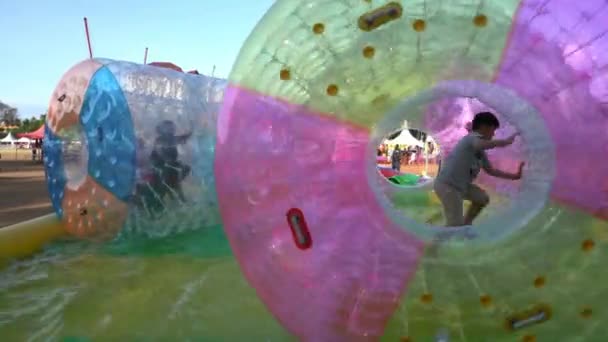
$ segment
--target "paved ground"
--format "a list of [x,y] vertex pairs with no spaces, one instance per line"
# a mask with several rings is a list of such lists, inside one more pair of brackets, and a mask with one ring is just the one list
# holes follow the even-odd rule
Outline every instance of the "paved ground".
[[0,160],[0,228],[12,224],[47,214],[53,212],[48,195],[44,175],[44,171],[41,164],[35,164],[30,161]]

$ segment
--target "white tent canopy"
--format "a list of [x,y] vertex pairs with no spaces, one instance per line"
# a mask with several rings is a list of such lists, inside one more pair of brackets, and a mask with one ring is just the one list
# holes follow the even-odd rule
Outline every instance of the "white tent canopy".
[[17,141],[11,132],[9,132],[5,137],[0,140],[0,143],[3,144],[8,144],[12,145]]
[[20,138],[15,142],[22,143],[30,144],[31,143],[31,139],[30,139],[26,137],[22,137]]
[[393,139],[389,140],[385,140],[384,143],[388,145],[398,145],[402,146],[403,145],[424,147],[424,143],[417,139],[412,136],[408,129],[403,129],[399,135]]

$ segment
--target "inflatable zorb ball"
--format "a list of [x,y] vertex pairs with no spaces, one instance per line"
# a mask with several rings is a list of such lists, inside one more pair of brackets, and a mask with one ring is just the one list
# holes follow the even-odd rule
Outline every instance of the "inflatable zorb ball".
[[[604,341],[608,333],[606,306],[608,283],[603,271],[608,260],[608,163],[602,160],[608,153],[607,1],[539,0],[438,1],[276,0],[245,43],[231,73],[219,119],[215,163],[218,200],[226,234],[247,279],[268,308],[289,331],[303,341],[572,341]],[[442,151],[449,151],[468,132],[463,128],[477,111],[497,112],[501,122],[498,139],[519,131],[516,145],[488,152],[490,160],[499,168],[513,173],[521,160],[527,162],[520,182],[480,178],[480,183],[492,199],[474,226],[442,228],[440,203],[416,198],[406,186],[387,193],[387,181],[377,170],[375,151],[384,138],[407,121],[410,127],[420,129],[436,139]],[[391,197],[398,193],[402,202],[417,206],[419,219]],[[239,174],[237,183],[230,171],[248,164]]]
[[219,80],[160,67],[107,60],[92,59],[77,64],[64,75],[54,92],[49,105],[44,146],[44,157],[49,191],[54,209],[64,223],[67,231],[78,236],[92,238],[113,238],[119,231],[141,233],[150,236],[158,236],[218,223],[212,168],[216,118],[223,87]]

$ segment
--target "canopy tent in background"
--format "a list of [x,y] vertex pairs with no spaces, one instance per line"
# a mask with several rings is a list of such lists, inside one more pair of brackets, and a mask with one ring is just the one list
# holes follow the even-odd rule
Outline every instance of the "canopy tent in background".
[[31,132],[20,134],[19,133],[19,137],[23,137],[31,139],[43,139],[44,135],[44,129],[45,131],[44,125],[42,125],[36,130]]
[[152,62],[147,64],[147,65],[154,66],[158,67],[171,69],[180,72],[184,72],[184,70],[180,67],[173,63],[169,62]]
[[409,146],[415,146],[424,147],[424,143],[417,139],[413,137],[408,129],[403,129],[397,136],[392,139],[388,139],[384,141],[384,145],[385,144],[389,146],[397,145],[404,146],[404,145]]
[[25,145],[29,146],[31,144],[32,140],[30,138],[24,137],[20,137],[16,142],[16,143]]
[[5,145],[10,145],[12,146],[17,141],[16,139],[10,131],[5,137],[0,140],[0,144]]

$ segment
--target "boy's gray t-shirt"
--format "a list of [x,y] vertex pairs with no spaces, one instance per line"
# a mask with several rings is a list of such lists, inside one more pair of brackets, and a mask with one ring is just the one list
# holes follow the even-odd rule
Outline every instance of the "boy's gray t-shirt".
[[475,145],[476,140],[481,139],[481,135],[477,133],[472,132],[460,140],[455,146],[449,155],[441,161],[440,168],[436,180],[452,186],[460,191],[465,192],[478,175],[481,169],[492,167],[484,150],[476,150]]

